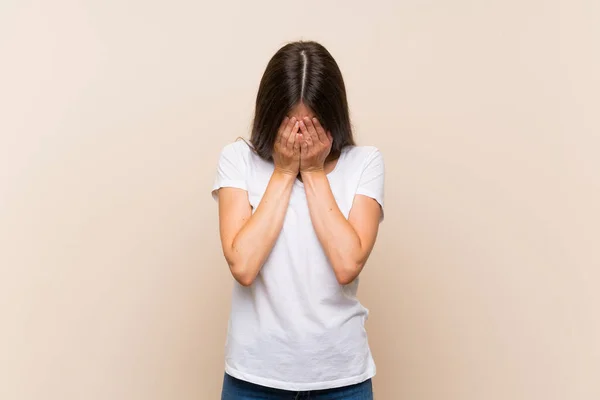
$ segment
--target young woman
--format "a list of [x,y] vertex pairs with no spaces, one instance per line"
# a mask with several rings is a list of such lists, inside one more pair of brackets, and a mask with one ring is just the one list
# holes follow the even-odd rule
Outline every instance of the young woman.
[[326,49],[316,42],[296,42],[284,46],[272,57],[260,82],[250,143],[238,141],[226,146],[221,153],[213,193],[219,204],[220,233],[224,255],[235,281],[226,347],[226,371],[222,393],[222,400],[263,399],[373,399],[371,379],[376,373],[364,326],[368,313],[356,297],[359,276],[373,248],[383,213],[384,166],[381,153],[374,147],[356,146],[353,139],[344,83],[338,65]]

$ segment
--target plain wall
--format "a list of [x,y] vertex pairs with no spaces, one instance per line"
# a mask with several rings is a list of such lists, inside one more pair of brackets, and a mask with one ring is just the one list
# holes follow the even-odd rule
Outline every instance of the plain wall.
[[378,367],[375,389],[378,400],[596,400],[600,398],[600,176],[600,46],[599,1],[497,0],[238,2],[161,1],[1,1],[0,8],[0,398],[8,400],[101,400],[218,399],[223,371],[223,350],[232,281],[220,250],[216,205],[209,195],[219,151],[226,144],[248,134],[258,82],[269,58],[285,42],[303,38],[321,41],[332,53],[344,72],[358,143],[379,146],[386,157],[386,216],[376,248],[361,278],[360,298],[371,312],[367,330]]

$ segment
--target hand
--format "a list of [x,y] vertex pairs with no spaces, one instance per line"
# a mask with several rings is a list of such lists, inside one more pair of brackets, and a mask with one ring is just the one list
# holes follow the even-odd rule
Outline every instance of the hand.
[[299,124],[296,118],[291,118],[285,117],[278,131],[274,146],[273,159],[275,166],[275,170],[283,173],[292,175],[295,177],[299,174],[300,160],[300,144],[302,135],[298,133]]
[[300,163],[300,172],[308,172],[323,171],[325,162],[331,150],[333,140],[331,134],[325,131],[317,119],[305,117],[300,123],[300,129],[302,133],[302,137]]

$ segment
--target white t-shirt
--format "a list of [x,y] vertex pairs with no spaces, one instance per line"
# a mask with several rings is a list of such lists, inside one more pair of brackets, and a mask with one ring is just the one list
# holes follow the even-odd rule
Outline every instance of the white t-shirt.
[[[375,365],[370,351],[364,324],[369,313],[356,297],[358,278],[349,285],[340,285],[314,231],[302,182],[296,179],[281,232],[270,254],[254,282],[247,288],[235,282],[226,345],[226,373],[236,378],[267,387],[296,391],[320,390],[357,384],[375,376]],[[327,175],[336,201],[343,214],[347,219],[356,193],[372,197],[383,207],[384,177],[384,165],[382,155],[375,147],[349,146],[343,150],[334,170]],[[241,140],[226,146],[222,151],[212,194],[216,199],[218,188],[231,187],[246,190],[254,212],[260,202],[274,169],[273,163],[265,161],[252,151],[247,143]]]

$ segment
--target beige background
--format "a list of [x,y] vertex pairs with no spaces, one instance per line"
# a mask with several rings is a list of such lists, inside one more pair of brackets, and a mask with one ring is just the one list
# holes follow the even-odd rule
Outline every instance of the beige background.
[[219,249],[216,207],[209,194],[219,150],[223,145],[248,132],[259,78],[270,56],[287,40],[318,39],[331,50],[344,72],[359,143],[380,146],[387,161],[387,217],[361,284],[360,297],[370,310],[369,333],[379,372],[375,382],[378,400],[594,400],[600,398],[600,260],[598,246],[600,215],[600,78],[600,6],[598,1],[519,0],[262,2],[2,0],[0,12],[0,399],[101,400],[217,399],[222,378],[224,337],[232,282]]

